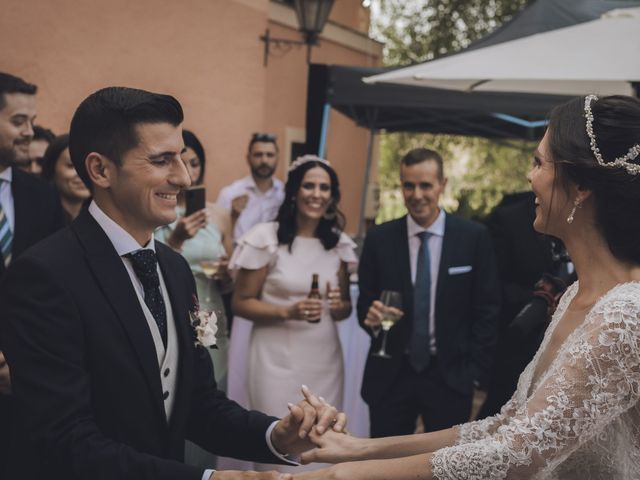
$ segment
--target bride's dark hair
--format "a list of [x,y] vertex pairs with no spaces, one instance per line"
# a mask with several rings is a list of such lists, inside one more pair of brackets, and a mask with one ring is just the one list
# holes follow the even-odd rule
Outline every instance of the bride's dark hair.
[[[590,146],[590,140],[586,130],[586,120],[584,106],[585,98],[581,97],[556,107],[551,113],[549,127],[547,131],[549,150],[555,166],[557,178],[561,187],[568,193],[570,182],[593,192],[596,225],[602,233],[613,255],[620,260],[640,264],[640,174],[632,175],[624,168],[606,168],[599,164]],[[626,96],[607,96],[591,102],[593,117],[593,127],[598,147],[605,161],[610,161],[626,154],[632,146],[640,144],[640,100]],[[633,159],[633,163],[640,164],[640,157]]]
[[338,208],[338,204],[341,197],[338,178],[333,168],[321,162],[315,161],[307,161],[290,172],[285,187],[285,198],[279,209],[276,219],[278,226],[277,235],[279,244],[287,244],[290,250],[297,232],[297,213],[296,198],[306,172],[313,168],[320,167],[329,174],[331,185],[331,197],[332,201],[328,211],[330,218],[321,218],[316,230],[316,236],[321,242],[325,249],[329,250],[336,246],[346,223],[344,215]]

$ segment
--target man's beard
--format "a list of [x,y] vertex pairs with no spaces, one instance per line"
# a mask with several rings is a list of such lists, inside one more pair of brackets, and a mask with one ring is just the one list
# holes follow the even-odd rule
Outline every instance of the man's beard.
[[265,179],[270,178],[273,174],[276,168],[264,164],[262,164],[257,167],[252,167],[252,172],[253,176],[261,179]]
[[14,149],[10,148],[0,147],[0,167],[9,167],[13,166],[16,162],[16,154]]

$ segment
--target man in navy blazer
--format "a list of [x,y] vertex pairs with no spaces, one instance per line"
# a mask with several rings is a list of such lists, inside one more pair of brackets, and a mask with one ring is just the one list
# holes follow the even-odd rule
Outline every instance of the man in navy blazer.
[[[35,96],[37,87],[13,75],[0,72],[0,279],[4,274],[7,266],[28,248],[63,227],[64,219],[58,196],[52,186],[15,167],[18,163],[28,160],[29,146],[34,135],[33,122],[36,116],[36,107]],[[2,477],[8,459],[11,440],[12,421],[15,417],[13,410],[9,371],[3,352],[2,340],[0,337],[0,477]]]
[[217,390],[210,359],[195,333],[189,316],[197,307],[195,284],[187,262],[177,253],[153,239],[154,228],[174,221],[178,193],[191,183],[181,156],[184,146],[181,133],[182,107],[173,97],[122,87],[101,89],[83,101],[73,117],[70,132],[70,153],[77,172],[92,191],[94,200],[70,226],[22,254],[9,268],[0,288],[0,320],[16,399],[21,408],[19,419],[29,442],[29,461],[12,465],[9,478],[26,479],[47,478],[56,480],[95,479],[131,480],[172,479],[215,480],[254,478],[274,480],[282,477],[274,472],[254,473],[207,470],[182,463],[185,438],[214,453],[267,463],[289,462],[288,457],[311,447],[306,435],[315,421],[322,430],[332,423],[343,425],[344,417],[311,395],[290,409],[292,413],[281,420],[256,412],[248,412]]
[[[363,328],[371,335],[372,343],[364,374],[362,394],[370,409],[371,435],[377,437],[413,433],[418,416],[422,417],[425,431],[434,431],[467,421],[470,416],[473,397],[486,385],[495,341],[500,302],[497,269],[490,237],[485,227],[445,213],[437,204],[447,182],[441,156],[435,151],[423,148],[410,151],[401,160],[400,174],[407,216],[377,226],[369,231],[365,240],[359,267],[359,282],[358,317]],[[401,292],[403,317],[388,331],[386,348],[389,358],[373,355],[379,350],[384,332],[380,331],[384,308],[379,299],[383,289]]]

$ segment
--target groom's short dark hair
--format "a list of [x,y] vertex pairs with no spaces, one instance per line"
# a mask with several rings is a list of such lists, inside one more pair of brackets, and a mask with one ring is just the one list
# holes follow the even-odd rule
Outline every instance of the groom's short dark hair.
[[75,112],[71,122],[69,137],[69,147],[71,159],[78,174],[88,187],[93,188],[85,166],[85,161],[88,155],[93,152],[102,154],[117,165],[121,165],[125,153],[139,144],[135,129],[136,124],[149,123],[167,123],[176,126],[182,123],[184,117],[181,105],[174,97],[126,87],[108,87],[93,93],[82,102]]

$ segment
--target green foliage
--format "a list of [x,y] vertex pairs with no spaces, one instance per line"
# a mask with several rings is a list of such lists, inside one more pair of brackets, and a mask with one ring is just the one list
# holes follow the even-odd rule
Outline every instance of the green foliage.
[[532,0],[375,0],[371,2],[374,15],[371,35],[385,43],[385,65],[397,66],[413,63],[419,63],[462,50],[472,42],[481,38],[509,19]]
[[[446,209],[467,217],[482,218],[497,204],[505,193],[527,189],[526,174],[535,145],[527,142],[496,143],[485,139],[456,136],[402,133],[381,134],[379,174],[381,206],[377,221],[385,221],[403,215],[404,209],[399,184],[399,159],[410,149],[420,147],[431,148],[440,152],[445,160],[445,169],[449,182],[443,203]],[[461,50],[498,27],[527,5],[532,0],[372,0],[372,37],[385,42],[384,59],[386,65],[395,66],[418,63]]]

